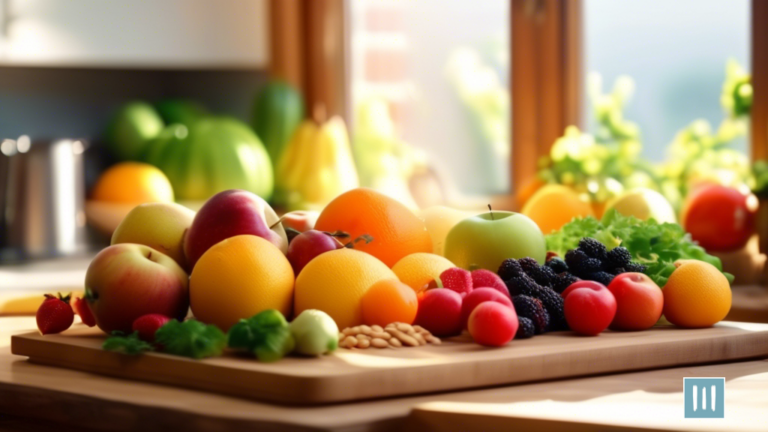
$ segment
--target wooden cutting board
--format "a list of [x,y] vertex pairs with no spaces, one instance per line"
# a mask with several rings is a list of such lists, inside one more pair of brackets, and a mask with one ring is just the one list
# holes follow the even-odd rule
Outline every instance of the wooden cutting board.
[[13,336],[11,349],[14,354],[26,356],[33,362],[125,378],[160,383],[273,402],[296,404],[318,404],[491,386],[615,372],[707,363],[768,356],[768,324],[724,322],[712,328],[693,330],[659,327],[643,332],[606,332],[597,337],[581,337],[569,332],[553,333],[513,342],[502,348],[485,348],[470,342],[468,336],[445,340],[442,345],[413,348],[353,350],[340,349],[335,355],[318,358],[286,358],[276,363],[264,364],[248,358],[231,355],[201,361],[154,353],[134,357],[101,350],[104,336],[94,329],[77,326],[60,335],[42,336],[36,333]]

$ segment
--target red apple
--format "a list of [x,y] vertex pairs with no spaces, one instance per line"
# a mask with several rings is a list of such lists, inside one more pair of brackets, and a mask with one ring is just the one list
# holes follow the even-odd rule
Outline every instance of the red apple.
[[288,247],[287,258],[293,268],[294,274],[297,278],[301,271],[312,259],[325,252],[326,252],[344,247],[335,237],[325,232],[314,230],[309,230],[298,235],[292,240]]
[[614,295],[617,305],[616,314],[609,328],[619,330],[644,330],[653,326],[661,317],[664,299],[662,290],[646,275],[641,273],[624,273],[615,277],[607,288]]
[[184,252],[191,270],[197,261],[210,247],[223,240],[239,235],[252,235],[264,238],[279,248],[283,253],[287,252],[287,237],[284,229],[273,209],[261,198],[253,193],[241,190],[228,190],[219,193],[210,198],[197,213],[185,237]]
[[419,305],[416,319],[416,323],[429,331],[434,335],[439,337],[452,336],[461,333],[462,329],[461,315],[462,303],[462,296],[455,291],[445,288],[439,288],[426,291],[419,299]]
[[499,291],[493,288],[484,287],[474,289],[464,298],[462,304],[461,317],[463,328],[467,330],[469,317],[473,310],[482,303],[489,301],[500,303],[514,309],[512,302],[509,296],[503,294]]
[[580,281],[573,284],[563,292],[565,318],[570,328],[577,333],[590,336],[597,335],[606,329],[612,321],[616,313],[617,305],[613,294],[603,285],[597,282],[589,281]]
[[708,185],[700,187],[688,196],[684,205],[682,213],[682,221],[685,228],[690,234],[692,238],[708,251],[731,251],[743,247],[755,231],[755,222],[758,209],[758,201],[756,197],[747,191],[746,193],[734,188],[718,185]]
[[481,345],[493,347],[499,347],[505,345],[514,338],[518,329],[519,323],[517,315],[514,309],[499,303],[493,302],[486,302],[479,305],[474,309],[469,317],[468,328],[470,334],[475,342]]
[[171,258],[147,246],[135,244],[121,243],[106,248],[96,255],[88,268],[85,280],[86,299],[99,328],[108,333],[115,331],[131,333],[133,322],[139,317],[149,314],[159,314],[180,319],[186,316],[189,304],[188,277],[182,268]]

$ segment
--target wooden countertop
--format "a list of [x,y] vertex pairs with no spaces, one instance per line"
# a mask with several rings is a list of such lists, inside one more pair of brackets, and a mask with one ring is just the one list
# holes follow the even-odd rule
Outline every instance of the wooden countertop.
[[[625,427],[633,425],[650,430],[758,430],[768,423],[768,359],[726,364],[679,368],[540,383],[500,388],[317,407],[295,407],[275,405],[163,386],[102,377],[85,373],[31,364],[9,353],[10,335],[28,331],[34,327],[34,319],[30,317],[0,318],[0,429],[14,431],[51,430],[140,430],[147,432],[158,430],[215,431],[238,429],[315,431],[320,430],[368,431],[396,430],[400,431],[505,430],[539,428],[555,429],[559,426],[592,430],[598,426],[605,430],[609,425]],[[726,376],[726,419],[716,421],[682,420],[682,378],[687,376]]]

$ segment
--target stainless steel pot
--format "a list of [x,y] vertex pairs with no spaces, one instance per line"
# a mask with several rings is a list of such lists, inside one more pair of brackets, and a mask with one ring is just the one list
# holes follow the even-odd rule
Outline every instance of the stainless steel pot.
[[83,154],[87,144],[82,140],[64,139],[41,141],[31,141],[29,137],[23,136],[16,140],[4,139],[0,146],[0,182],[0,202],[2,206],[2,246],[13,254],[26,258],[32,258],[71,255],[84,251],[86,247],[85,216],[84,212],[85,186]]

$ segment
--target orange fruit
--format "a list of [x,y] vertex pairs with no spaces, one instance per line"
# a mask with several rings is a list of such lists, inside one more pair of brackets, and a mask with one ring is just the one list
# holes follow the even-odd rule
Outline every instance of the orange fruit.
[[528,201],[520,212],[534,221],[545,235],[557,230],[574,218],[579,217],[594,216],[593,208],[586,194],[581,194],[566,186],[552,184],[541,187]]
[[122,162],[110,167],[100,176],[92,190],[92,200],[119,203],[174,202],[174,193],[170,182],[163,172],[151,165],[137,162]]
[[248,318],[266,309],[276,309],[288,317],[291,311],[294,283],[294,275],[290,263],[280,250],[270,242],[260,237],[249,235],[231,237],[216,244],[206,251],[197,262],[190,277],[190,304],[194,316],[202,322],[213,324],[226,331],[241,319]]
[[427,284],[438,277],[445,270],[456,266],[452,262],[445,258],[435,254],[419,252],[406,256],[399,261],[392,267],[392,271],[396,274],[399,280],[417,292],[422,290]]
[[415,320],[418,309],[418,301],[416,292],[407,285],[394,279],[386,279],[377,282],[369,288],[361,300],[361,306],[364,323],[368,325],[378,325],[383,327],[394,322],[402,322],[410,324]]
[[547,184],[537,176],[525,182],[522,187],[518,190],[515,197],[519,208],[524,206],[527,202],[539,189]]
[[352,249],[344,248],[321,254],[307,264],[296,279],[294,311],[296,315],[308,309],[316,309],[324,311],[334,319],[340,329],[362,324],[361,299],[373,284],[384,279],[397,279],[396,275],[383,263],[371,255]]
[[729,282],[723,274],[714,266],[706,262],[695,260],[682,260],[675,263],[676,269],[669,278],[663,289],[664,303],[663,314],[669,322],[682,327],[693,328],[709,327],[724,319],[731,308],[732,295]]
[[324,208],[315,225],[316,230],[332,232],[340,230],[350,234],[352,240],[364,234],[370,235],[373,239],[370,243],[360,242],[356,243],[354,248],[372,255],[390,267],[407,255],[418,252],[433,252],[432,241],[423,221],[401,203],[369,188],[357,188],[339,195]]

